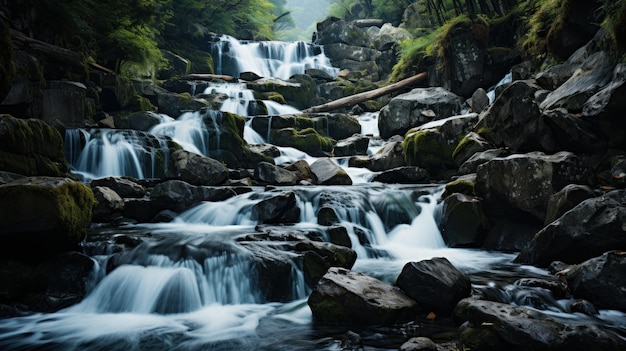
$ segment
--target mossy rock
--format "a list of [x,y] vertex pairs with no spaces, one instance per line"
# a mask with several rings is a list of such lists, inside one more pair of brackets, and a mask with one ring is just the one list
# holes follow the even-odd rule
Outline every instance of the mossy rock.
[[445,194],[441,196],[444,198],[448,195],[455,193],[459,193],[472,196],[476,196],[475,187],[475,180],[471,180],[462,178],[453,181],[446,184],[444,193]]
[[333,144],[333,140],[330,138],[322,136],[314,128],[307,128],[299,131],[293,128],[285,128],[283,129],[271,131],[271,139],[277,146],[291,147],[295,148],[313,156],[325,156],[332,152]]
[[11,172],[29,176],[35,175],[64,176],[70,171],[63,152],[63,140],[58,130],[41,120],[31,119],[25,120],[14,118],[8,115],[0,115],[0,169]]
[[440,174],[449,169],[454,167],[452,159],[452,154],[457,144],[451,145],[447,141],[437,130],[421,130],[419,131],[408,131],[402,144],[405,155],[405,159],[406,165],[413,166],[417,166],[426,169],[433,175]]
[[81,183],[68,178],[46,177],[28,177],[0,186],[0,237],[2,241],[0,252],[4,257],[8,257],[32,261],[61,252],[76,250],[80,242],[84,238],[92,216],[92,208],[95,204],[94,195],[90,188]]

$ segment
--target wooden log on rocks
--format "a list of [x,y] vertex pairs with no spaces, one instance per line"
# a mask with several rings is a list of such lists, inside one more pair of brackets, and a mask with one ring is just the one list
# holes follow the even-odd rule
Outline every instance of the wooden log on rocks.
[[185,79],[204,80],[208,80],[221,79],[227,81],[233,81],[234,79],[235,78],[229,75],[214,74],[204,73],[196,73],[194,74],[190,74],[183,77]]
[[395,83],[376,89],[341,98],[321,105],[314,106],[304,110],[305,113],[312,113],[327,112],[343,108],[351,107],[359,103],[392,93],[396,91],[409,86],[426,78],[427,76],[427,72],[423,72]]

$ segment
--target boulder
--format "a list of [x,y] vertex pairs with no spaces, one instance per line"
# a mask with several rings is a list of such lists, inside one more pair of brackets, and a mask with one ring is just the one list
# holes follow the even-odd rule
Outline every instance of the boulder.
[[275,165],[268,162],[260,162],[255,169],[254,174],[255,179],[261,182],[266,184],[279,185],[294,185],[297,183],[298,179],[295,173]]
[[295,251],[304,253],[303,258],[303,272],[305,281],[309,287],[313,288],[317,285],[319,281],[327,272],[330,267],[339,267],[349,269],[353,266],[356,260],[357,256],[356,252],[350,248],[345,246],[308,240],[299,242],[295,246]]
[[228,178],[228,170],[223,164],[216,160],[211,158],[196,154],[183,150],[177,150],[170,155],[168,174],[172,177],[178,178],[191,184],[198,185],[216,185],[224,183]]
[[352,45],[341,43],[333,43],[324,45],[324,53],[330,58],[335,61],[345,60],[349,60],[361,62],[370,61],[375,61],[381,55],[380,51],[366,47]]
[[139,112],[134,112],[128,115],[115,115],[113,118],[115,127],[122,129],[131,129],[144,131],[148,131],[156,125],[160,124],[162,119],[160,115],[155,112],[151,111],[137,111]]
[[572,292],[576,298],[581,298],[591,301],[597,308],[604,309],[613,309],[626,311],[626,301],[623,297],[626,290],[626,251],[610,251],[600,256],[588,260],[572,268],[566,275],[567,281]]
[[555,152],[556,148],[551,131],[545,124],[534,96],[539,87],[530,82],[524,81],[515,81],[508,86],[481,116],[481,120],[475,126],[474,131],[497,147],[507,147],[513,152],[541,151],[548,152]]
[[404,343],[400,346],[399,351],[437,351],[438,349],[436,344],[431,339],[424,337],[413,337]]
[[580,65],[569,79],[546,97],[541,103],[540,108],[544,110],[548,110],[561,107],[566,109],[571,112],[581,112],[587,100],[610,82],[610,73],[614,66],[608,54],[602,50],[591,55]]
[[177,212],[181,212],[202,201],[223,201],[238,194],[232,188],[220,186],[219,187],[203,186],[195,186],[180,180],[169,180],[154,186],[150,193],[150,205],[154,213],[167,209]]
[[490,149],[479,152],[474,153],[470,158],[463,162],[459,168],[458,174],[462,175],[475,173],[477,169],[480,165],[484,164],[496,158],[501,157],[507,155],[507,151],[503,148],[499,148],[495,149]]
[[584,185],[570,184],[549,197],[546,216],[544,224],[547,225],[558,219],[565,213],[573,208],[583,201],[596,196],[590,186]]
[[90,185],[93,187],[97,187],[97,186],[110,188],[112,190],[120,196],[124,198],[139,198],[144,197],[147,193],[146,189],[131,179],[119,177],[106,177],[104,178],[96,179],[91,181]]
[[336,157],[348,156],[359,155],[367,155],[367,151],[369,146],[369,138],[360,134],[355,134],[350,137],[339,141],[334,145],[333,150],[333,155]]
[[300,220],[300,209],[297,205],[296,193],[292,191],[285,191],[263,200],[252,206],[251,213],[251,218],[261,224],[273,224],[296,223]]
[[110,222],[119,217],[124,209],[124,200],[113,190],[107,187],[99,186],[94,186],[92,189],[96,203],[93,209],[92,222]]
[[626,347],[626,342],[614,333],[586,321],[566,320],[557,319],[534,309],[496,302],[468,298],[461,301],[455,308],[454,315],[457,322],[464,325],[460,328],[460,342],[463,347],[479,350],[524,350],[547,351],[562,351],[595,349],[610,350],[620,350]]
[[450,315],[457,303],[462,299],[470,296],[471,292],[471,284],[469,278],[457,269],[445,258],[433,258],[433,259],[407,263],[398,277],[396,283],[408,296],[416,301],[421,312],[433,312],[438,315]]
[[313,183],[314,176],[311,170],[310,166],[307,161],[303,160],[299,160],[287,166],[284,169],[294,172],[299,180],[304,181],[309,183]]
[[211,107],[207,100],[194,98],[189,94],[180,94],[168,92],[157,94],[158,100],[158,108],[159,112],[174,118],[178,118],[184,111],[197,111],[203,108]]
[[384,171],[374,176],[371,181],[374,182],[378,182],[390,184],[421,184],[429,181],[431,177],[429,172],[423,168],[411,166],[406,166],[402,167],[399,167]]
[[[475,154],[484,151],[491,148],[491,145],[483,138],[475,132],[470,132],[462,138],[457,145],[452,154],[452,158],[454,162],[457,166],[461,166],[465,162],[471,158]],[[463,174],[470,173],[474,173],[471,171]]]
[[60,125],[67,128],[81,128],[85,126],[85,119],[87,110],[86,101],[86,96],[87,88],[83,83],[68,81],[47,81],[47,87],[43,93],[43,106],[41,119],[52,125]]
[[270,141],[279,146],[288,147],[292,147],[313,156],[319,157],[324,156],[332,152],[333,142],[330,138],[322,136],[314,128],[308,128],[300,130],[293,128],[283,128],[285,129],[276,130],[272,129]]
[[624,110],[626,110],[626,64],[621,63],[614,68],[611,82],[604,88],[589,98],[585,103],[582,109],[582,114],[583,118],[599,128],[609,147],[614,147],[623,149],[626,144],[626,122],[621,117]]
[[[42,66],[38,59],[22,50],[17,50],[7,49],[13,45],[9,44],[4,54],[9,56],[13,50],[12,61],[6,62],[6,67],[8,76],[3,79],[12,79],[5,83],[9,89],[2,97],[0,105],[0,109],[5,112],[11,113],[17,116],[29,118],[40,118],[42,113],[43,97],[43,89],[46,84]],[[2,19],[0,25],[7,23]]]
[[313,314],[314,321],[319,324],[331,324],[390,325],[404,322],[414,319],[417,312],[417,304],[398,289],[361,273],[355,273],[343,268],[332,267],[321,279],[308,298],[308,303]]
[[0,247],[0,254],[4,257],[9,257],[27,260],[38,260],[53,254],[77,249],[80,242],[84,237],[92,218],[92,208],[95,202],[91,189],[79,182],[66,178],[44,177],[27,177],[0,186],[0,237],[3,243]]
[[349,158],[349,167],[362,167],[367,168],[372,171],[382,171],[405,166],[405,161],[402,138],[397,136],[395,139],[391,139],[372,156],[357,156]]
[[455,193],[446,197],[443,204],[441,220],[439,224],[439,228],[443,239],[449,247],[481,247],[487,234],[489,227],[489,222],[482,209],[481,203],[479,199],[463,194]]
[[471,96],[471,101],[470,106],[473,112],[480,114],[482,112],[490,105],[490,101],[486,91],[482,88],[478,88]]
[[314,178],[315,184],[322,185],[352,185],[352,180],[345,170],[336,164],[329,158],[321,158],[312,163],[310,167]]
[[326,135],[336,140],[345,139],[355,135],[356,134],[360,135],[361,129],[361,125],[358,119],[350,115],[342,113],[333,113],[326,115],[312,115],[311,117],[319,120],[318,125],[320,125],[318,132],[321,134]]
[[626,227],[622,224],[626,223],[626,190],[615,190],[598,197],[585,200],[537,233],[530,243],[524,247],[516,258],[515,263],[530,264],[544,267],[557,260],[572,264],[579,263],[610,250],[626,250]]
[[[340,43],[364,47],[369,47],[370,39],[365,30],[356,26],[352,23],[340,19],[335,17],[327,17],[324,21],[317,23],[318,39],[318,44],[323,45],[336,43]],[[334,58],[329,56],[331,60]]]
[[476,190],[478,195],[484,198],[487,214],[502,214],[511,209],[532,215],[543,223],[546,215],[548,201],[550,196],[567,185],[573,183],[586,184],[591,174],[590,169],[574,154],[567,152],[560,152],[553,155],[546,155],[540,152],[513,155],[503,158],[495,158],[477,168]]
[[8,115],[0,115],[0,169],[10,172],[28,176],[35,176],[39,175],[46,176],[62,177],[68,174],[69,166],[64,155],[63,140],[58,130],[41,120],[35,119],[18,119]]
[[604,153],[607,147],[607,142],[597,126],[593,123],[573,115],[563,108],[559,108],[548,111],[543,114],[543,119],[545,123],[550,130],[555,144],[560,151],[568,151],[580,154],[600,154]]
[[417,88],[408,93],[401,94],[393,98],[380,112],[378,123],[381,138],[387,139],[394,135],[403,135],[410,129],[419,126],[432,120],[437,120],[457,115],[461,112],[463,101],[460,97],[440,87],[433,87],[429,88]]

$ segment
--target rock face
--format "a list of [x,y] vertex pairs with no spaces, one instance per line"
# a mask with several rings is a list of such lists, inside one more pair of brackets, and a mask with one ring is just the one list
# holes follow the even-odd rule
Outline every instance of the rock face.
[[626,311],[626,301],[623,297],[626,290],[626,252],[622,251],[612,251],[586,261],[571,270],[567,275],[567,280],[571,290],[576,298],[583,298],[592,302],[597,308],[606,309],[614,309]]
[[626,229],[624,225],[626,221],[626,190],[619,190],[610,192],[602,196],[586,200],[581,203],[554,222],[543,228],[521,252],[515,260],[516,262],[542,266],[546,266],[552,262],[557,260],[572,264],[579,263],[608,251],[617,249],[626,250]]
[[40,259],[52,254],[76,249],[79,243],[83,238],[91,221],[94,198],[92,190],[79,182],[73,181],[67,178],[41,177],[28,177],[0,186],[0,237],[3,242],[0,251],[3,256],[25,259]]
[[449,315],[459,300],[470,296],[471,290],[471,284],[469,278],[464,274],[458,270],[445,258],[432,258],[434,259],[407,263],[398,277],[396,283],[406,294],[417,302],[420,310],[425,313],[432,312],[443,315]]
[[464,323],[460,330],[460,341],[462,345],[468,348],[480,350],[511,350],[560,351],[601,349],[606,350],[620,350],[626,348],[626,342],[611,332],[600,328],[591,323],[561,321],[536,310],[497,302],[478,300],[468,298],[459,302],[454,312],[455,319],[460,323]]
[[44,121],[32,119],[26,120],[19,119],[6,115],[0,115],[0,169],[11,172],[28,176],[42,175],[47,176],[62,177],[68,175],[69,167],[63,153],[63,141],[59,132]]
[[175,177],[194,185],[217,185],[222,183],[228,179],[228,169],[220,162],[211,158],[189,152],[182,150],[178,150],[170,155],[170,166],[168,171]]
[[313,313],[314,322],[321,324],[350,324],[373,325],[385,325],[399,323],[413,319],[417,311],[417,303],[409,298],[398,289],[388,285],[376,279],[360,273],[355,273],[346,269],[333,267],[324,275],[309,297],[308,303]]
[[378,124],[381,138],[389,138],[394,135],[404,135],[409,129],[419,126],[432,120],[443,119],[460,113],[462,105],[462,99],[458,96],[440,87],[434,87],[432,88],[417,88],[408,93],[399,95],[391,100],[388,105],[381,109]]

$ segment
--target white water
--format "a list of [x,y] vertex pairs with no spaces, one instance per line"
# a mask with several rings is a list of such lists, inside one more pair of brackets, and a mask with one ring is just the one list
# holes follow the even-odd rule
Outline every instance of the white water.
[[321,70],[336,78],[339,69],[332,66],[320,47],[317,55],[312,46],[302,41],[292,42],[264,41],[257,42],[251,41],[241,41],[223,34],[220,41],[213,44],[215,48],[213,52],[216,65],[215,69],[217,74],[225,74],[237,77],[243,72],[253,72],[262,77],[274,77],[286,80],[295,74],[302,74],[307,69],[312,68]]

